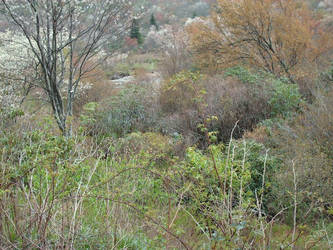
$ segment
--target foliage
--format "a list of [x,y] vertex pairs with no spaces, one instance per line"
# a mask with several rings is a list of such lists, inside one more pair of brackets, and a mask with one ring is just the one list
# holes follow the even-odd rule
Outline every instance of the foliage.
[[[273,183],[271,177],[277,167],[278,162],[274,157],[270,157],[263,145],[249,141],[232,141],[225,145],[213,145],[202,151],[193,147],[189,148],[183,161],[174,156],[174,139],[155,133],[133,133],[116,140],[108,138],[97,143],[91,138],[81,135],[70,138],[51,135],[49,129],[45,127],[43,131],[37,130],[2,135],[0,142],[2,148],[1,155],[1,219],[0,236],[6,241],[1,241],[1,248],[10,245],[20,248],[31,245],[49,248],[57,246],[66,246],[76,248],[142,247],[149,249],[159,249],[169,245],[179,249],[204,246],[214,248],[228,247],[233,248],[241,246],[256,247],[266,244],[273,247],[284,243],[276,237],[282,230],[272,233],[270,228],[274,222],[265,214],[272,211],[268,203]],[[303,238],[307,241],[320,239],[325,232],[321,227],[311,235],[312,239]],[[92,103],[86,106],[86,112],[94,112],[96,104]],[[286,245],[291,241],[288,237]]]
[[279,77],[286,76],[293,82],[308,69],[305,65],[320,57],[331,49],[330,40],[330,35],[325,32],[321,32],[317,24],[318,22],[306,5],[301,1],[285,0],[281,1],[271,0],[264,1],[250,0],[233,1],[223,0],[219,0],[210,20],[195,22],[187,27],[190,38],[192,50],[196,57],[199,65],[204,68],[211,68],[213,71],[223,69],[241,63],[267,71]]
[[247,68],[240,66],[237,66],[226,69],[226,70],[224,74],[227,76],[237,77],[241,82],[246,83],[254,84],[258,82],[260,80],[260,76],[258,74],[254,74],[250,72]]
[[151,28],[146,37],[144,47],[148,50],[154,50],[161,51],[163,55],[162,61],[160,69],[165,77],[168,78],[182,71],[185,71],[191,68],[192,66],[191,56],[188,49],[188,38],[183,28],[175,26],[168,25],[164,25],[158,30]]
[[[76,195],[83,194],[88,191],[91,175],[95,170],[97,166],[92,163],[90,153],[79,151],[79,144],[72,139],[70,140],[60,136],[54,136],[37,130],[18,135],[11,133],[6,136],[1,136],[1,163],[2,167],[1,182],[1,194],[0,198],[1,206],[1,224],[5,227],[1,227],[0,233],[1,237],[7,239],[2,243],[7,244],[7,240],[14,246],[19,246],[23,248],[32,244],[39,247],[50,247],[60,243],[60,239],[55,238],[52,232],[51,228],[58,228],[61,220],[61,215],[65,217],[63,203],[76,192]],[[75,224],[67,224],[65,229],[69,234],[73,233]],[[62,240],[69,242],[72,241],[67,237]],[[21,206],[21,204],[30,204],[30,206]],[[79,205],[74,201],[73,206]],[[80,154],[86,155],[81,158]],[[16,223],[9,223],[14,220]]]
[[[158,200],[159,204],[163,202],[162,195],[166,197],[163,187],[163,180],[151,178],[149,169],[145,170],[148,165],[153,168],[163,165],[163,159],[169,152],[168,139],[158,135],[150,134],[134,134],[114,145],[108,143],[109,154],[103,161],[104,151],[86,136],[74,136],[69,139],[62,136],[52,136],[45,126],[43,133],[38,130],[28,131],[18,134],[12,133],[5,135],[1,135],[0,145],[2,149],[0,153],[1,165],[0,205],[1,214],[0,219],[1,225],[0,229],[1,247],[12,246],[23,248],[32,245],[41,248],[49,248],[60,246],[72,248],[130,246],[136,247],[143,246],[158,246],[158,242],[153,242],[138,232],[140,226],[132,231],[130,225],[147,211]],[[135,212],[128,210],[126,206],[135,206]],[[132,146],[138,148],[137,152],[132,151]],[[108,144],[105,140],[102,145]]]
[[[54,117],[61,132],[69,137],[72,131],[70,119],[73,115],[73,104],[82,79],[98,65],[104,58],[103,47],[107,40],[112,41],[119,39],[123,32],[127,28],[129,16],[131,12],[132,3],[126,3],[120,0],[108,1],[62,1],[55,3],[43,0],[38,2],[23,2],[19,0],[12,0],[8,1],[2,0],[2,4],[5,15],[18,31],[24,39],[23,43],[29,52],[28,60],[33,60],[32,74],[40,81],[31,83],[37,84],[44,92],[52,109]],[[16,54],[17,59],[22,55]],[[26,56],[25,49],[22,56]],[[37,18],[31,18],[32,14]],[[113,31],[111,35],[109,30]]]
[[290,117],[294,113],[301,107],[302,102],[302,98],[299,92],[298,85],[294,84],[290,84],[287,79],[287,81],[283,79],[278,79],[273,82],[273,92],[271,98],[270,96],[269,105],[271,105],[271,114],[273,118],[280,115],[284,118]]
[[159,28],[159,26],[157,24],[154,13],[152,13],[150,20],[150,24],[151,26],[155,26],[156,30],[160,29]]
[[188,109],[192,107],[199,107],[202,97],[206,94],[202,83],[203,75],[196,72],[182,71],[174,76],[164,83],[162,88],[162,92],[160,98],[161,105],[164,112],[173,112]]
[[[170,0],[167,6],[153,7],[146,18],[127,16],[129,23],[135,18],[142,20],[141,30],[148,29],[149,17],[161,24],[161,29],[151,28],[140,50],[155,50],[151,53],[137,54],[137,38],[128,38],[127,45],[134,47],[132,52],[115,56],[101,67],[95,67],[95,53],[86,65],[91,71],[83,81],[92,86],[85,95],[75,95],[78,115],[69,118],[72,136],[61,135],[49,109],[32,113],[37,101],[20,103],[30,82],[39,87],[43,69],[30,54],[31,50],[37,48],[26,43],[24,39],[9,32],[0,33],[0,60],[9,62],[0,64],[0,249],[250,249],[332,249],[332,216],[333,114],[332,69],[322,60],[321,53],[329,51],[329,36],[322,33],[322,24],[312,22],[318,20],[301,2],[289,0],[246,0],[234,1],[218,0],[211,18],[198,17],[180,21],[178,17],[206,13],[209,0],[202,2],[191,0],[186,3]],[[47,0],[41,8],[59,5],[54,12],[64,7],[69,19],[74,18],[73,28],[83,31],[98,20],[90,6],[124,1],[65,1],[62,6]],[[59,92],[67,106],[67,80],[70,76],[71,60],[85,54],[84,43],[97,37],[84,35],[73,49],[69,44],[56,60],[65,63],[55,72],[59,81],[64,80]],[[23,21],[32,14],[15,4],[7,6],[15,15],[19,12]],[[141,10],[141,5],[152,6],[162,0],[141,0],[134,3],[136,13]],[[130,75],[131,83],[106,80],[107,70],[111,79]],[[59,45],[68,40],[69,23],[64,20],[64,29]],[[173,18],[163,11],[185,5],[187,9],[176,9]],[[28,97],[45,97],[37,87]],[[99,43],[101,50],[109,49],[105,37]],[[201,51],[189,50],[189,37],[192,45],[200,45]],[[311,98],[305,99],[305,86],[310,86]],[[47,30],[40,29],[42,41],[47,41]],[[252,58],[234,58],[245,51]],[[264,59],[271,60],[269,64],[274,70],[267,69]],[[323,72],[316,80],[315,69]],[[272,42],[271,47],[267,50],[265,41]],[[192,52],[198,65],[192,65]],[[66,8],[66,4],[75,4],[74,9]],[[24,3],[18,0],[12,0],[5,3]],[[225,63],[227,59],[238,59],[231,63]],[[22,62],[16,55],[21,50]],[[111,24],[105,31],[114,31]],[[117,18],[114,23],[124,26]],[[254,41],[247,41],[249,33]],[[42,9],[37,14],[44,18]],[[163,25],[168,20],[174,25]],[[38,2],[30,1],[32,8]],[[28,31],[33,31],[37,27],[31,26]],[[327,44],[320,39],[327,37]],[[198,34],[190,33],[198,28]]]
[[326,89],[330,90],[332,88],[333,78],[333,62],[331,62],[331,66],[325,71],[321,73],[319,79],[323,84],[323,88]]
[[[185,160],[180,166],[181,170],[179,174],[183,186],[189,186],[183,197],[183,207],[196,223],[199,231],[208,239],[208,245],[213,248],[235,248],[244,246],[248,248],[267,248],[293,244],[288,232],[286,238],[279,240],[277,234],[283,230],[271,232],[277,217],[285,210],[273,211],[268,205],[276,198],[271,196],[273,182],[272,173],[279,172],[277,168],[279,161],[268,155],[268,150],[264,150],[264,146],[250,141],[232,141],[227,145],[218,145],[210,146],[206,151],[200,151],[194,148],[188,148]],[[297,245],[302,247],[305,243],[296,239]],[[312,236],[302,239],[306,242],[310,242]],[[324,230],[316,236],[321,237],[325,234]],[[305,230],[300,227],[300,231]]]
[[143,43],[143,39],[142,35],[140,31],[139,20],[137,19],[133,19],[132,22],[132,24],[130,32],[130,38],[135,39],[136,39],[138,44],[141,45]]
[[268,97],[268,104],[270,107],[270,118],[274,118],[280,116],[284,118],[290,117],[294,113],[301,107],[302,102],[302,97],[299,91],[298,85],[290,83],[287,78],[278,78],[273,75],[265,73],[260,71],[254,73],[245,68],[240,66],[236,66],[226,70],[225,75],[230,76],[236,77],[245,84],[253,84],[259,87],[262,87],[262,91],[265,92]]
[[105,105],[100,105],[96,119],[96,124],[91,124],[96,128],[95,132],[109,135],[122,136],[126,135],[128,133],[136,131],[144,131],[154,127],[157,121],[158,113],[152,111],[154,108],[154,98],[147,99],[148,91],[143,87],[133,85],[125,88],[116,95],[105,101]]
[[317,100],[314,104],[305,106],[302,113],[288,123],[284,123],[280,128],[278,127],[274,130],[273,141],[276,153],[283,161],[283,172],[277,173],[275,177],[280,185],[278,185],[277,194],[281,196],[280,201],[285,201],[289,196],[288,191],[292,190],[292,165],[295,166],[297,175],[299,192],[298,197],[301,204],[300,213],[307,212],[309,217],[314,216],[316,209],[319,215],[328,216],[328,210],[333,206],[331,195],[333,191],[329,180],[332,179],[332,163],[333,149],[331,145],[332,137],[332,92],[317,95]]
[[32,81],[37,81],[33,74],[32,70],[36,65],[36,64],[30,50],[27,48],[28,42],[25,37],[19,34],[14,35],[11,31],[0,32],[0,61],[2,62],[0,68],[0,108],[3,112],[6,110],[13,110],[17,109],[21,102],[29,91],[31,87]]
[[[267,201],[273,197],[270,197],[271,188],[269,188],[272,184],[272,175],[278,168],[279,161],[272,157],[265,156],[266,151],[263,145],[250,141],[231,141],[229,145],[221,145],[211,146],[204,152],[189,147],[186,154],[184,169],[184,178],[193,184],[191,191],[196,200],[199,204],[194,204],[190,201],[188,202],[197,208],[210,209],[215,206],[219,199],[226,195],[223,189],[225,184],[229,190],[231,187],[234,197],[232,203],[234,207],[243,202],[245,207],[256,200],[255,193],[264,192],[262,189],[263,184],[265,188],[265,200],[263,204],[264,213],[269,213],[267,209]],[[244,192],[242,199],[245,200],[239,200],[238,192]],[[265,183],[262,182],[262,174],[266,170]]]
[[208,126],[213,131],[218,131],[217,137],[218,141],[227,142],[230,138],[230,134],[237,122],[233,136],[238,139],[243,135],[245,131],[250,131],[258,124],[263,121],[269,119],[282,119],[292,117],[300,108],[303,102],[297,86],[288,82],[287,80],[277,78],[264,72],[253,72],[243,67],[239,66],[227,70],[225,76],[208,77],[195,72],[182,72],[167,80],[162,87],[160,96],[161,110],[169,116],[162,120],[161,125],[165,132],[171,134],[176,132],[183,135],[194,143],[198,143],[202,146],[206,144],[206,140],[202,133],[198,130],[197,126],[210,116],[215,116],[219,119]]

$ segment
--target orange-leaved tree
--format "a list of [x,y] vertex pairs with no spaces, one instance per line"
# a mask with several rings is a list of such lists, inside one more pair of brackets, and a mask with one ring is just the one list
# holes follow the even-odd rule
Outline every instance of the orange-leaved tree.
[[293,82],[306,71],[304,65],[309,65],[315,62],[324,54],[333,48],[329,34],[321,31],[320,20],[313,12],[312,13],[303,1],[289,0],[217,0],[217,4],[209,20],[194,22],[187,26],[192,52],[197,57],[200,67],[212,70],[220,70],[238,64],[250,65],[266,71],[278,76],[286,76]]

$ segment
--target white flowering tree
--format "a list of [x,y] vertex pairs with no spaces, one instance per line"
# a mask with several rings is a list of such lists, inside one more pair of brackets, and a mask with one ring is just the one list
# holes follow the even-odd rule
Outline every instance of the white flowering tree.
[[0,104],[0,111],[3,115],[18,108],[24,97],[31,87],[31,83],[36,82],[35,74],[33,74],[33,70],[36,65],[28,43],[24,36],[15,34],[12,32],[9,31],[5,32],[0,32]]
[[45,0],[0,0],[2,4],[9,21],[16,25],[22,33],[25,38],[29,48],[31,55],[35,60],[36,64],[34,68],[36,75],[40,76],[41,87],[47,95],[53,111],[54,116],[59,127],[64,135],[71,135],[71,126],[67,119],[73,115],[73,103],[77,95],[81,80],[99,64],[104,57],[103,50],[105,44],[116,40],[123,35],[130,25],[132,5],[130,1],[120,0],[98,0],[94,1],[86,0],[59,0],[55,1]]
[[181,27],[169,25],[163,25],[159,30],[152,26],[145,40],[145,44],[146,48],[154,49],[156,48],[160,49],[163,54],[163,72],[167,78],[183,70],[186,70],[191,64],[191,58],[188,49],[188,38],[185,30]]

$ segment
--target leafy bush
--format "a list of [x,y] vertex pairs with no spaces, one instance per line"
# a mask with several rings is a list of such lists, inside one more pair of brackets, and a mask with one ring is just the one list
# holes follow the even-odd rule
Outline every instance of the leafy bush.
[[[196,198],[204,196],[200,203],[207,202],[207,207],[211,207],[210,201],[217,201],[219,196],[223,191],[220,181],[226,181],[227,188],[230,189],[230,178],[232,174],[232,189],[234,194],[233,207],[240,203],[238,195],[241,188],[244,193],[244,202],[253,202],[256,198],[255,193],[263,192],[262,187],[264,185],[265,193],[265,197],[263,207],[268,215],[268,201],[272,199],[271,195],[271,186],[273,181],[272,177],[279,167],[279,160],[268,155],[264,146],[253,141],[247,141],[243,140],[232,142],[226,146],[220,144],[215,146],[211,146],[203,152],[190,147],[187,151],[184,166],[185,167],[184,174],[189,181],[193,183],[193,190],[199,188]],[[263,185],[263,172],[265,175],[264,183]]]
[[[81,185],[88,187],[90,182],[89,176],[95,171],[96,163],[91,160],[92,155],[83,149],[78,141],[60,136],[53,136],[44,131],[36,130],[35,131],[25,132],[21,134],[13,133],[1,137],[0,144],[1,150],[0,155],[2,170],[0,192],[1,214],[0,219],[2,225],[6,225],[6,228],[0,232],[1,236],[10,240],[12,246],[17,246],[26,247],[33,242],[36,246],[49,248],[61,240],[50,228],[59,228],[59,223],[61,223],[61,216],[65,217],[63,205],[74,193],[82,195],[85,191],[80,188]],[[74,229],[68,224],[62,229],[69,233]],[[66,212],[72,212],[72,206],[69,206]],[[67,238],[63,238],[62,241],[67,241]],[[76,202],[73,206],[79,206]],[[29,204],[27,207],[21,204]],[[14,224],[9,222],[14,220]]]
[[332,145],[333,135],[332,125],[333,95],[331,91],[317,96],[317,101],[313,104],[303,107],[303,112],[290,122],[286,122],[280,127],[275,128],[272,140],[277,156],[283,159],[284,164],[281,173],[276,173],[275,177],[280,185],[275,190],[277,195],[280,196],[279,201],[283,201],[286,205],[290,200],[289,192],[294,189],[293,182],[293,171],[292,166],[294,165],[297,177],[298,200],[300,203],[299,210],[301,214],[307,213],[308,219],[312,219],[316,213],[309,213],[314,212],[316,207],[318,214],[329,216],[329,211],[333,206],[332,196],[333,192],[331,180],[333,179],[332,164],[333,166],[333,149]]
[[281,116],[284,118],[290,117],[295,111],[299,110],[300,106],[302,102],[302,98],[299,92],[297,84],[292,84],[289,82],[282,79],[278,79],[273,81],[272,88],[272,94],[269,101],[269,105],[271,105],[271,117]]
[[[158,201],[160,205],[165,200],[166,194],[163,189],[164,185],[162,179],[155,178],[146,166],[155,167],[162,166],[169,152],[169,142],[167,138],[156,134],[132,135],[127,139],[122,139],[113,148],[109,143],[110,155],[105,155],[101,148],[92,140],[88,137],[80,136],[69,138],[51,135],[48,129],[44,127],[44,131],[34,130],[29,132],[1,135],[0,142],[1,149],[0,154],[1,172],[0,179],[0,223],[5,226],[0,228],[0,237],[7,240],[0,242],[0,247],[12,246],[23,248],[33,244],[37,247],[52,248],[59,246],[72,246],[72,248],[106,248],[120,246],[125,246],[134,248],[154,244],[142,236],[137,238],[137,233],[132,231],[131,227],[136,219],[147,210]],[[130,157],[122,157],[120,153],[130,154],[130,145],[140,143],[138,151],[133,150]],[[130,211],[127,204],[134,206],[135,211]],[[138,226],[134,231],[140,229],[140,221]],[[102,145],[108,143],[104,141]]]
[[286,118],[297,111],[302,103],[302,97],[299,91],[299,88],[297,84],[293,84],[286,78],[278,78],[270,74],[260,71],[256,73],[251,73],[248,69],[238,66],[226,70],[225,75],[230,76],[236,77],[245,84],[253,84],[267,95],[268,101],[270,108],[270,118],[273,118],[279,116]]
[[233,67],[226,69],[225,74],[227,76],[237,77],[241,82],[245,83],[249,83],[254,84],[258,82],[259,78],[260,77],[256,74],[253,74],[249,72],[249,70],[241,66],[237,66]]
[[202,81],[204,76],[199,73],[187,71],[183,71],[175,75],[165,82],[162,88],[160,98],[161,108],[165,113],[171,112],[184,111],[191,108],[195,108],[198,109],[202,101],[201,99],[205,94],[204,86]]
[[95,127],[94,132],[95,133],[110,135],[114,135],[120,137],[135,131],[145,131],[153,129],[157,122],[158,112],[156,112],[157,107],[154,98],[153,94],[148,92],[144,86],[140,87],[140,86],[133,85],[124,88],[116,95],[102,103],[97,110],[98,114],[96,118],[95,117],[96,123],[92,125]]
[[139,158],[143,160],[151,163],[153,167],[165,167],[171,164],[172,160],[171,160],[174,150],[171,138],[161,135],[161,134],[149,132],[145,133],[138,132],[134,132],[125,136],[124,138],[120,138],[114,142],[112,147],[113,153],[116,153],[120,158],[129,159],[135,155]]
[[303,101],[296,85],[290,83],[282,79],[278,79],[271,75],[261,72],[253,73],[246,69],[240,66],[229,69],[224,76],[218,76],[210,77],[202,75],[198,73],[186,72],[182,72],[174,76],[163,85],[160,97],[161,109],[166,115],[161,122],[161,126],[168,134],[177,133],[181,134],[190,141],[190,145],[198,142],[203,145],[206,145],[205,138],[197,128],[208,116],[216,116],[219,120],[209,125],[210,131],[218,131],[218,141],[226,142],[230,139],[230,135],[236,123],[239,122],[233,133],[234,138],[239,138],[247,131],[251,131],[259,123],[267,119],[284,118],[291,117],[294,113],[298,111]]
[[182,27],[176,26],[167,25],[163,25],[160,29],[151,28],[146,37],[144,47],[147,50],[157,50],[162,52],[162,57],[160,70],[165,77],[169,78],[178,73],[182,71],[188,70],[192,65],[191,56],[188,50],[187,43],[187,37],[186,33]]

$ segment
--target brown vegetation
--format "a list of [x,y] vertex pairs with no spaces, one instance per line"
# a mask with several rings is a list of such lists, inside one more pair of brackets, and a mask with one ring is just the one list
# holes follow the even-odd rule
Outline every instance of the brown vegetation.
[[237,64],[244,63],[250,66],[259,68],[278,76],[285,76],[294,81],[299,77],[306,73],[309,64],[314,65],[320,58],[323,55],[332,49],[332,38],[331,34],[323,32],[319,27],[320,20],[308,9],[304,2],[291,0],[242,0],[238,1],[218,0],[216,9],[212,16],[211,25],[204,22],[195,23],[188,28],[191,41],[191,47],[195,55],[200,66],[214,71],[223,69]]

